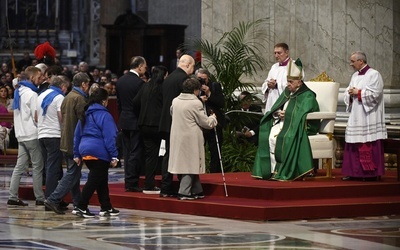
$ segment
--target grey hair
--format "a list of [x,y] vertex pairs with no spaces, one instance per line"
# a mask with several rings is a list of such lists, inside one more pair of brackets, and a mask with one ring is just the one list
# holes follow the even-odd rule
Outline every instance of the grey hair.
[[73,82],[72,80],[74,86],[76,87],[80,87],[83,82],[90,82],[90,78],[89,77],[86,73],[80,72],[76,74],[75,74],[73,78]]
[[361,51],[356,51],[352,53],[352,55],[356,55],[357,56],[357,60],[361,60],[365,63],[367,63],[367,58],[365,53]]
[[208,70],[203,68],[200,68],[195,71],[195,75],[199,74],[198,73],[207,75],[207,77],[209,80],[211,75],[210,72]]
[[188,78],[183,82],[182,89],[182,93],[188,93],[193,94],[195,90],[199,90],[201,87],[201,83],[195,78]]

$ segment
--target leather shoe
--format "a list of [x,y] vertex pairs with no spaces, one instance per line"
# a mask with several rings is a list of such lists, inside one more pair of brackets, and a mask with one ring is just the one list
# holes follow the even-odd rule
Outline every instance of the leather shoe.
[[7,202],[7,205],[23,206],[28,206],[28,204],[23,202],[24,201],[17,199],[19,200],[13,200],[9,199]]
[[161,198],[174,197],[178,197],[178,194],[176,193],[168,193],[160,192],[160,196]]
[[61,200],[59,204],[60,207],[68,207],[69,203],[62,200]]
[[342,177],[341,180],[344,181],[348,181],[353,180],[353,177],[349,176],[344,176],[346,177]]
[[38,200],[37,199],[35,203],[36,205],[37,206],[44,206],[44,201]]
[[65,212],[60,209],[58,205],[47,201],[44,202],[45,207],[49,209],[58,214],[65,214]]
[[130,188],[126,188],[125,191],[126,192],[143,192],[142,188],[138,187],[128,187]]
[[378,177],[366,177],[361,180],[367,182],[372,181],[378,181]]

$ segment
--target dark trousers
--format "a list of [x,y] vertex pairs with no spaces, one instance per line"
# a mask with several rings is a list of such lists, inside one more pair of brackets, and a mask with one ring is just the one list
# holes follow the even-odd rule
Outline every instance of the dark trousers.
[[162,168],[161,172],[162,176],[161,187],[160,186],[161,192],[161,193],[170,194],[176,193],[175,192],[173,186],[173,176],[172,174],[168,172],[169,150],[170,144],[170,139],[169,134],[165,137],[166,144],[165,142],[166,150],[165,154],[163,157]]
[[61,178],[63,174],[62,165],[62,153],[60,150],[60,138],[41,138],[39,140],[42,150],[43,157],[45,165],[45,176],[44,174],[45,180],[45,187],[46,185],[45,194],[46,198],[50,196],[52,192],[57,188],[58,182]]
[[[209,129],[211,130],[204,130],[204,135],[205,141],[208,145],[210,152],[210,173],[216,173],[221,172],[221,167],[218,150],[218,146],[217,143],[214,129]],[[221,153],[221,149],[223,141],[223,134],[222,127],[218,126],[216,127],[218,139],[219,145],[219,149]]]
[[97,192],[98,200],[101,206],[101,210],[108,210],[112,208],[110,201],[109,195],[108,180],[108,171],[110,163],[102,160],[87,160],[89,161],[84,161],[86,165],[89,170],[88,177],[87,181],[82,189],[81,198],[78,204],[78,207],[83,210],[87,209],[89,202],[95,191]]
[[124,147],[123,151],[124,157],[124,162],[125,184],[125,189],[131,188],[138,187],[138,184],[141,171],[142,155],[142,150],[143,146],[142,145],[141,138],[139,130],[122,130],[123,134],[123,139]]
[[144,189],[151,189],[155,187],[155,177],[159,163],[159,150],[161,141],[161,137],[158,131],[158,127],[153,127],[143,126],[140,130],[142,136],[145,149],[145,180]]

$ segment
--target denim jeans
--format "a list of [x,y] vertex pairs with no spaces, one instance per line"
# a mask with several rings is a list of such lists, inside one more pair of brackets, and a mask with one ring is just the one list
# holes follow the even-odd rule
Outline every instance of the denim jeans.
[[54,204],[59,204],[62,199],[70,192],[71,192],[72,201],[75,207],[77,206],[80,199],[81,194],[80,190],[81,166],[78,166],[73,159],[73,155],[70,155],[64,152],[63,151],[63,155],[67,165],[67,170],[58,184],[56,188],[52,194],[47,198],[47,201]]
[[46,187],[45,192],[45,197],[49,197],[51,193],[55,190],[58,184],[58,180],[60,179],[62,172],[62,153],[60,150],[60,138],[40,138],[39,140],[42,147],[43,157],[45,161],[45,165],[46,177],[45,183]]
[[40,145],[39,140],[35,139],[35,140],[26,141],[18,143],[18,156],[16,165],[14,168],[11,178],[9,193],[9,199],[14,200],[18,200],[18,194],[19,186],[22,174],[25,173],[26,168],[29,166],[29,160],[31,161],[32,165],[33,189],[35,197],[37,201],[44,201],[44,193],[42,188],[43,180],[43,162],[42,153]]

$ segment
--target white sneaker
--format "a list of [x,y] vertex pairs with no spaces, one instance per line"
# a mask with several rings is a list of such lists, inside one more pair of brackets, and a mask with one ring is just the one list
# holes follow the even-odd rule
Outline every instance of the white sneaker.
[[79,211],[77,207],[75,205],[71,213],[74,215],[76,215],[78,212]]

